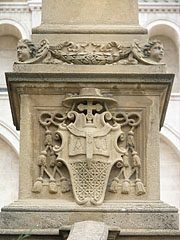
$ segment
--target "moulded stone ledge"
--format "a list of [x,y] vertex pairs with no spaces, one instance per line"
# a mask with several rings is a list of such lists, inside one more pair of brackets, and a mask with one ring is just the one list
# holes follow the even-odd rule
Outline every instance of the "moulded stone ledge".
[[15,63],[13,67],[15,73],[16,72],[33,73],[33,72],[37,73],[41,72],[46,73],[52,72],[53,73],[61,73],[59,72],[67,73],[71,72],[76,74],[77,73],[99,73],[100,68],[102,73],[114,73],[118,74],[129,73],[129,72],[139,74],[144,73],[165,73],[166,71],[166,66],[165,64],[149,65],[121,65],[117,64],[111,65],[100,65],[102,66],[96,65],[90,65],[92,66],[86,65],[79,65],[59,64],[17,64]]
[[84,206],[80,206],[74,203],[69,203],[61,201],[29,200],[20,200],[2,209],[0,216],[0,229],[33,229],[51,229],[49,228],[57,229],[62,228],[66,229],[76,222],[90,220],[103,222],[108,225],[109,229],[117,230],[116,228],[125,230],[132,229],[132,232],[140,229],[149,230],[178,230],[179,226],[178,217],[178,210],[174,207],[168,205],[160,201],[150,202],[138,202],[130,203],[132,202],[113,203],[104,203],[100,206],[92,207]]
[[64,34],[62,33],[69,34],[147,34],[147,29],[144,28],[139,25],[136,24],[132,25],[112,25],[114,24],[108,25],[97,25],[99,24],[93,25],[89,25],[91,24],[85,25],[77,25],[73,24],[73,25],[68,24],[64,25],[60,24],[43,24],[37,27],[32,29],[33,34],[54,34],[58,33]]

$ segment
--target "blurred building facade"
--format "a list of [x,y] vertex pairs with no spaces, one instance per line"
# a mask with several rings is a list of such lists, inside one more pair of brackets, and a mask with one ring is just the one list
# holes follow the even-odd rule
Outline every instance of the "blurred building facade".
[[[160,136],[160,152],[161,184],[161,200],[175,206],[180,209],[180,0],[139,0],[139,21],[141,25],[149,30],[149,38],[153,40],[158,39],[163,43],[165,51],[164,61],[167,65],[168,72],[175,73],[175,78],[164,126],[161,131]],[[16,49],[17,43],[21,38],[26,39],[31,39],[31,29],[39,25],[41,20],[41,0],[22,0],[16,1],[12,0],[4,1],[0,1],[0,162],[1,166],[0,171],[0,208],[12,202],[18,198],[18,172],[19,146],[20,134],[15,129],[13,125],[5,79],[5,73],[13,70],[13,63],[16,59]]]

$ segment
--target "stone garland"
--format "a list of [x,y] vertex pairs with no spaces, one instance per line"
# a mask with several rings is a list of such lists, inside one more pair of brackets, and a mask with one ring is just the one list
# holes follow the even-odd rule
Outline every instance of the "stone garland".
[[35,64],[39,63],[48,64],[64,64],[87,65],[104,65],[108,64],[133,65],[141,64],[152,65],[159,64],[162,59],[164,55],[164,49],[160,41],[150,41],[142,46],[141,46],[136,39],[131,45],[125,46],[116,42],[110,42],[106,44],[94,43],[93,42],[87,43],[76,43],[68,41],[63,42],[55,46],[51,46],[48,40],[44,39],[40,42],[39,47],[29,40],[25,39],[26,40],[20,40],[18,44],[17,49],[18,64]]

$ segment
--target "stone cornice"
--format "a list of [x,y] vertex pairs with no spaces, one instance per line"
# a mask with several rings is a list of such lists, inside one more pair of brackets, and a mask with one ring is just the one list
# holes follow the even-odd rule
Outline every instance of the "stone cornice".
[[14,124],[17,130],[21,129],[20,128],[20,98],[21,94],[38,94],[40,88],[41,90],[41,94],[46,94],[48,89],[48,93],[53,94],[58,94],[64,83],[68,85],[69,84],[73,84],[75,85],[80,82],[81,86],[96,83],[96,86],[101,85],[102,83],[106,85],[111,84],[119,84],[123,90],[125,83],[131,90],[133,85],[141,84],[139,85],[142,89],[137,88],[136,94],[139,95],[146,86],[149,94],[154,96],[155,93],[160,96],[160,106],[159,110],[160,116],[160,129],[163,125],[164,121],[172,84],[174,78],[174,74],[154,73],[147,74],[143,73],[119,73],[115,72],[111,73],[97,71],[92,73],[88,72],[79,73],[81,72],[74,73],[76,72],[70,70],[65,73],[62,71],[58,73],[56,72],[32,72],[9,72],[5,74],[6,76],[7,84],[9,95]]
[[16,13],[21,12],[26,12],[37,11],[41,10],[42,2],[41,0],[31,1],[33,0],[29,0],[26,2],[0,2],[0,12],[9,12],[13,13],[12,12]]
[[[0,12],[25,12],[36,11],[41,10],[42,4],[42,0],[29,0],[26,2],[0,2]],[[143,13],[147,12],[148,13],[155,13],[159,12],[170,13],[179,13],[180,11],[180,4],[178,3],[173,3],[171,2],[167,3],[150,2],[152,3],[144,2],[140,2],[139,5],[139,11]]]
[[180,4],[178,3],[157,3],[159,2],[153,3],[146,3],[141,2],[140,4],[139,2],[139,11],[143,13],[155,13],[159,12],[164,13],[179,13],[180,11]]
[[[42,1],[40,0],[29,0],[26,2],[0,2],[0,12],[25,12],[36,11],[41,10],[42,5]],[[145,12],[150,13],[148,12],[155,13],[159,12],[172,13],[179,13],[180,11],[180,4],[178,3],[163,3],[153,2],[149,3],[145,2],[140,2],[139,5],[139,11],[143,13]]]

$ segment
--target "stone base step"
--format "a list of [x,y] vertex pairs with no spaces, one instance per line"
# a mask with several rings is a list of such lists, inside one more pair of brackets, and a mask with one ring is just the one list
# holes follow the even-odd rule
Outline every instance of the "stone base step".
[[[115,230],[111,229],[109,231],[108,240],[179,240],[180,238],[180,230],[158,230],[140,229],[136,230],[132,229]],[[49,228],[51,229],[40,229],[42,230],[34,229],[31,230],[27,229],[0,229],[0,240],[16,240],[22,234],[27,234],[31,235],[26,239],[31,240],[54,240],[58,239],[59,240],[63,240],[67,239],[70,230],[64,228],[58,229],[53,229]]]

